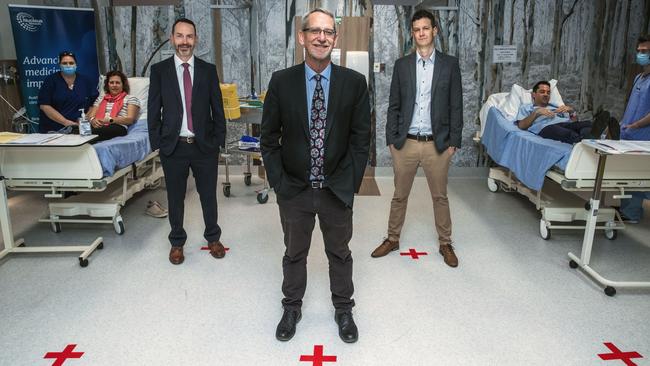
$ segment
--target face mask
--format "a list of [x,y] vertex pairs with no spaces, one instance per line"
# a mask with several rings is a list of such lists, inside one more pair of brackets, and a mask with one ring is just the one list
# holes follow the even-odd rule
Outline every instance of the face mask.
[[75,74],[77,67],[75,66],[61,66],[61,70],[64,75],[70,76]]
[[644,53],[637,53],[636,58],[636,62],[641,66],[645,66],[650,65],[650,54]]

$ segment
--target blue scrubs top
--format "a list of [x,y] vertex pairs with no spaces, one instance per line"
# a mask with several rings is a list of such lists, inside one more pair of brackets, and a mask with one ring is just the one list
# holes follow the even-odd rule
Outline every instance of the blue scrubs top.
[[[625,112],[621,121],[621,127],[628,125],[646,116],[650,111],[650,75],[643,77],[640,73],[635,79],[634,83]],[[620,140],[639,140],[646,141],[650,140],[650,124],[644,127],[635,129],[625,129],[621,128]]]
[[[74,85],[71,91],[60,72],[57,72],[48,76],[44,81],[39,92],[38,101],[38,105],[49,105],[60,113],[69,120],[76,121],[81,115],[80,109],[82,108],[87,111],[99,95],[97,88],[97,82],[93,82],[88,78],[80,74],[76,75]],[[64,127],[60,124],[52,120],[41,110],[40,112],[39,133],[46,133],[49,131],[57,131]]]

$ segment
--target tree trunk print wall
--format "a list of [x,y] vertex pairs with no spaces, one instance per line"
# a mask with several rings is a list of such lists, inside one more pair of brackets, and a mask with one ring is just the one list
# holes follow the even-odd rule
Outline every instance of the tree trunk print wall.
[[[452,164],[458,166],[474,166],[478,150],[471,138],[478,129],[476,122],[479,109],[491,93],[509,91],[514,82],[529,89],[534,81],[556,78],[564,101],[586,114],[601,106],[618,118],[622,116],[631,81],[639,70],[634,61],[636,41],[640,34],[650,32],[650,1],[644,0],[449,0],[443,8],[428,7],[433,10],[439,25],[439,35],[435,43],[440,51],[459,57],[462,75],[464,115],[463,149],[454,156]],[[369,87],[373,104],[373,164],[386,167],[392,164],[385,142],[385,119],[392,69],[395,60],[411,51],[410,20],[416,6],[374,5],[368,0],[218,0],[219,4],[239,4],[250,2],[259,9],[259,16],[252,21],[259,31],[255,43],[259,43],[259,84],[265,90],[272,72],[294,64],[295,17],[316,6],[322,6],[342,16],[369,16],[373,19],[369,59],[385,65],[384,72],[370,73]],[[106,69],[128,70],[129,74],[147,75],[150,64],[162,60],[161,52],[174,51],[166,43],[174,19],[185,15],[200,21],[196,29],[203,41],[213,33],[212,23],[206,21],[205,14],[209,14],[209,0],[181,0],[176,6],[138,7],[134,13],[113,8],[111,0],[78,0],[79,6],[98,4],[99,25],[105,34],[97,48],[106,54]],[[249,17],[243,21],[240,13],[224,25],[222,31],[241,38],[242,50],[229,49],[232,55],[246,54],[246,61],[239,65],[231,62],[228,66],[237,70],[227,73],[250,92]],[[516,62],[505,64],[492,64],[492,48],[498,44],[510,44],[518,47],[518,58]],[[49,6],[73,6],[76,0],[44,0]],[[213,45],[199,47],[202,56],[210,59]],[[428,2],[417,6],[427,8]]]

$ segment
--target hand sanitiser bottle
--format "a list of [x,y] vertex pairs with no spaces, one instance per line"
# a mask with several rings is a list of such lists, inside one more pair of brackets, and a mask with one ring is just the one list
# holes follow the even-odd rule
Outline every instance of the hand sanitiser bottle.
[[79,119],[79,134],[82,136],[87,136],[92,134],[91,126],[90,121],[86,118],[85,114],[84,109],[80,109],[81,113],[81,117]]

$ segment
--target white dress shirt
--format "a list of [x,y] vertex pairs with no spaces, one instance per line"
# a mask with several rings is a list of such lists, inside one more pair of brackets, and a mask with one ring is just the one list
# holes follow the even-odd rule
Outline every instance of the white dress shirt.
[[[181,97],[183,109],[182,126],[179,135],[185,137],[194,137],[194,133],[188,129],[187,120],[187,115],[188,111],[186,110],[185,97],[184,87],[183,80],[184,66],[182,65],[186,61],[182,61],[177,55],[174,55],[174,60]],[[194,85],[194,56],[190,56],[192,57],[186,62],[190,65],[188,68],[192,82],[192,85]]]

